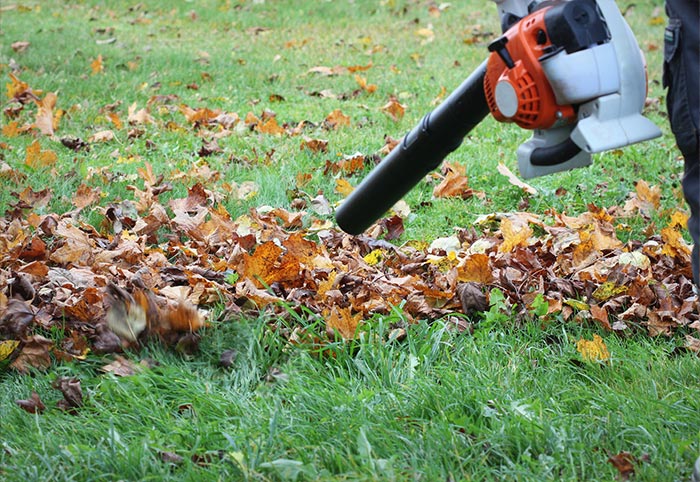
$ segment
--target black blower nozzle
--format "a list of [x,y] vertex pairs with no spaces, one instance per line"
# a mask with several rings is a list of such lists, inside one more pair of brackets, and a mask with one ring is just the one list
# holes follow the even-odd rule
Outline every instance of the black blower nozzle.
[[489,111],[484,92],[483,83],[486,71],[485,60],[444,102],[424,117],[378,165],[347,198],[338,209],[336,213],[336,221],[341,229],[350,234],[360,234],[385,213],[418,183],[428,173],[438,167],[445,157],[457,148],[468,133],[485,118]]

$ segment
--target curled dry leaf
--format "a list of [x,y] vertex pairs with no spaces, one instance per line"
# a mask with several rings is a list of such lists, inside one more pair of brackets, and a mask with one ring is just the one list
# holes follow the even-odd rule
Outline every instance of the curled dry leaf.
[[77,413],[77,409],[83,407],[83,395],[80,382],[77,378],[60,377],[53,383],[53,387],[61,392],[64,398],[57,403],[58,408],[72,414]]
[[40,398],[37,392],[32,392],[30,399],[20,400],[16,400],[15,403],[21,408],[29,413],[34,414],[39,414],[43,412],[46,408],[44,404]]

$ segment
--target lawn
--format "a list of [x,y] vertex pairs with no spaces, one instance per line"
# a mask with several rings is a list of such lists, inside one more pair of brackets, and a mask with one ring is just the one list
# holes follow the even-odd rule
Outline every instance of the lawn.
[[[661,75],[665,16],[653,2],[619,3],[649,63],[647,115],[663,129],[662,138],[597,155],[589,168],[528,180],[529,192],[499,173],[499,164],[517,173],[516,149],[530,134],[487,117],[449,159],[363,236],[351,237],[334,228],[333,210],[393,145],[481,63],[500,28],[493,2],[438,3],[416,0],[130,2],[0,1],[0,75],[5,85],[0,142],[0,253],[0,477],[4,480],[528,480],[687,480],[699,451],[698,300],[689,283],[688,238],[682,225],[687,214],[680,187],[682,163],[666,120]],[[450,178],[464,183],[457,195],[441,195]],[[114,284],[126,289],[125,299],[114,295]]]

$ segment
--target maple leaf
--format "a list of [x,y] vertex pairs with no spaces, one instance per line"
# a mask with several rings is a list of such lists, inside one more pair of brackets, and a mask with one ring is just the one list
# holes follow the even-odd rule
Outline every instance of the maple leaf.
[[468,185],[468,178],[466,175],[466,167],[460,164],[445,163],[441,170],[444,175],[441,181],[433,190],[433,196],[437,198],[450,198],[455,197],[463,199],[467,199],[475,195],[480,198],[483,193],[472,190]]
[[576,343],[576,348],[584,361],[599,361],[606,362],[610,360],[610,354],[607,347],[600,336],[594,333],[593,340],[580,339]]
[[146,108],[138,109],[136,102],[128,107],[128,114],[127,121],[131,125],[151,124],[155,122],[153,118],[149,112]]
[[62,392],[64,398],[57,403],[58,408],[71,414],[77,414],[77,409],[83,407],[83,395],[80,382],[77,378],[61,377],[56,379],[52,385],[56,389]]
[[362,320],[362,313],[357,313],[353,315],[350,308],[344,308],[333,306],[331,309],[324,312],[324,317],[326,321],[326,329],[328,336],[333,336],[337,332],[345,340],[349,340],[354,339],[359,325]]
[[490,284],[493,280],[493,270],[490,265],[490,261],[489,255],[482,253],[473,253],[463,260],[457,267],[457,273],[458,281],[463,282],[476,282],[484,284]]
[[99,73],[104,73],[104,67],[103,58],[101,54],[99,54],[95,59],[91,61],[90,66],[91,67],[92,75],[101,74]]
[[19,372],[24,374],[28,373],[30,368],[45,369],[51,366],[51,360],[48,349],[54,345],[53,341],[39,335],[33,335],[25,340],[17,357],[10,365]]
[[510,252],[517,247],[526,247],[529,243],[529,238],[533,235],[533,231],[527,222],[516,216],[513,221],[512,219],[506,216],[501,220],[500,229],[503,236],[503,242],[499,245],[498,250],[499,253],[505,253]]
[[316,153],[317,152],[326,152],[328,147],[328,140],[317,139],[313,139],[308,137],[304,137],[301,143],[300,148],[302,150],[306,149]]
[[340,127],[346,126],[350,126],[351,122],[350,117],[343,114],[339,108],[333,111],[325,118],[324,123],[328,128],[332,129],[336,129]]
[[385,105],[381,107],[381,111],[390,117],[393,121],[398,122],[404,117],[406,106],[398,102],[398,100],[393,95]]
[[26,149],[25,164],[35,169],[51,166],[56,162],[58,158],[55,152],[49,149],[45,150],[42,150],[38,140],[34,140]]
[[82,209],[88,206],[97,202],[101,199],[101,190],[98,188],[93,189],[83,183],[77,188],[75,195],[72,200],[73,205],[78,209]]

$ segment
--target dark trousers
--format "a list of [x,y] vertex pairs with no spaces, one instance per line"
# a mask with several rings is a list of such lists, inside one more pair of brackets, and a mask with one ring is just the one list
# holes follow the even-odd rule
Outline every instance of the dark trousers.
[[700,2],[696,0],[666,0],[666,11],[669,19],[664,38],[664,66],[663,85],[668,88],[667,99],[667,108],[671,127],[679,149],[684,157],[684,175],[682,183],[685,198],[690,208],[691,215],[687,225],[694,242],[692,256],[694,281],[700,288],[700,159],[699,155],[700,105],[700,38],[699,34],[700,24]]

